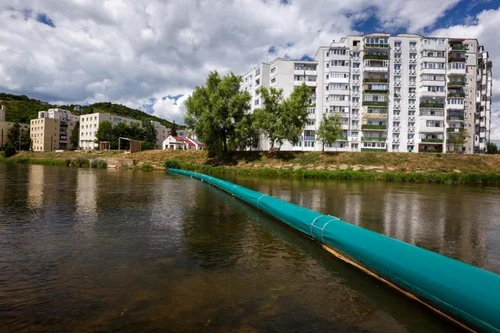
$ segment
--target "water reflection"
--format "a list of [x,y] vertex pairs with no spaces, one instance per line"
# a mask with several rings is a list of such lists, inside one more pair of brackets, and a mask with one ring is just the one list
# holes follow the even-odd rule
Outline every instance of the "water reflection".
[[455,185],[410,184],[375,182],[302,181],[294,180],[266,180],[241,177],[228,177],[229,179],[264,193],[270,193],[278,197],[312,209],[336,216],[346,221],[369,229],[446,255],[500,273],[500,266],[495,258],[500,255],[499,246],[493,246],[494,257],[487,250],[487,244],[492,235],[495,240],[500,238],[500,222],[496,217],[500,216],[500,188],[491,188],[487,191],[480,187]]
[[[335,258],[309,239],[236,199],[204,183],[185,177],[151,173],[5,165],[0,166],[0,331],[91,331],[254,332],[280,331],[293,332],[341,331],[352,332],[432,332],[453,331],[451,327],[424,309]],[[365,227],[405,240],[446,251],[481,265],[498,269],[500,231],[490,214],[499,214],[497,189],[479,193],[466,187],[462,189],[378,183],[275,181],[239,179],[240,183],[317,210],[324,211]]]

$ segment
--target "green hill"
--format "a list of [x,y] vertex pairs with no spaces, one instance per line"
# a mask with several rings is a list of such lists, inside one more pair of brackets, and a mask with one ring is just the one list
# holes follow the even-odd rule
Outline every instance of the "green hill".
[[160,123],[167,127],[171,127],[172,123],[164,119],[159,118],[142,111],[117,104],[107,102],[101,103],[96,103],[86,106],[82,106],[81,111],[75,111],[74,108],[77,105],[53,105],[45,103],[35,99],[31,99],[27,96],[23,95],[15,95],[3,93],[0,93],[0,104],[6,105],[6,121],[21,123],[29,123],[30,119],[34,119],[38,117],[38,111],[42,111],[57,107],[69,110],[76,115],[80,115],[92,113],[108,113],[139,120],[152,120]]

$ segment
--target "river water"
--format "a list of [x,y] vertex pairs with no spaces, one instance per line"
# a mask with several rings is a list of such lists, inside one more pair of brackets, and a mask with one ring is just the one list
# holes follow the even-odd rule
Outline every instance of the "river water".
[[[0,332],[88,332],[92,331],[161,332],[431,332],[455,331],[453,327],[427,310],[332,256],[306,237],[213,187],[187,177],[151,173],[0,164]],[[340,218],[355,224],[444,254],[500,274],[500,188],[450,185],[409,184],[372,182],[271,180],[236,177],[229,179],[240,184]]]

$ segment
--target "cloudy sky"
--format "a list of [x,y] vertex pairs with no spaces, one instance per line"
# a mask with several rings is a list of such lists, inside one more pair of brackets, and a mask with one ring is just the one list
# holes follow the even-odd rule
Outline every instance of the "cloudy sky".
[[500,0],[236,0],[0,0],[0,91],[23,94],[51,102],[86,104],[101,101],[110,101],[141,109],[167,119],[182,121],[184,109],[183,102],[196,85],[202,85],[209,71],[244,73],[258,63],[277,56],[295,58],[314,55],[317,48],[345,35],[383,31],[394,33],[410,32],[430,35],[472,37],[477,38],[489,50],[494,66],[494,116],[492,138],[500,140],[500,69],[500,39],[498,35],[500,16]]

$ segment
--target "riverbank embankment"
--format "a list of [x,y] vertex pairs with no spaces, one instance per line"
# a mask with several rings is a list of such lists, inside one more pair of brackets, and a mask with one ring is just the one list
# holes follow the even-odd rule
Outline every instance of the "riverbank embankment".
[[332,179],[375,180],[420,182],[451,183],[500,184],[500,155],[431,154],[391,153],[381,153],[361,152],[357,153],[281,152],[270,154],[263,152],[234,152],[221,159],[209,158],[205,151],[168,151],[152,150],[131,154],[120,152],[77,152],[47,153],[20,153],[8,159],[0,159],[3,163],[16,163],[72,166],[70,161],[88,159],[91,166],[93,161],[102,161],[109,167],[149,171],[154,170],[165,170],[169,165],[199,172],[221,175],[226,174],[268,177]]

